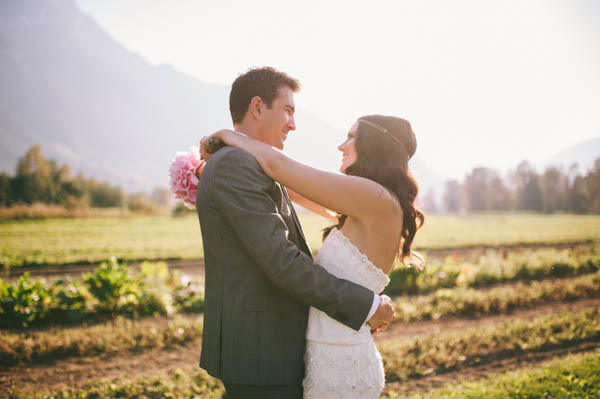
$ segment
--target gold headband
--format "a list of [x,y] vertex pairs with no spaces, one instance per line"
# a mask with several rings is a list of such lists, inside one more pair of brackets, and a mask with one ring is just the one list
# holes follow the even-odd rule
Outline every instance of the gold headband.
[[390,137],[400,144],[406,153],[408,157],[409,158],[411,157],[406,149],[406,148],[400,140],[389,133],[387,129],[381,126],[366,120],[360,119],[358,119],[358,122],[363,123]]

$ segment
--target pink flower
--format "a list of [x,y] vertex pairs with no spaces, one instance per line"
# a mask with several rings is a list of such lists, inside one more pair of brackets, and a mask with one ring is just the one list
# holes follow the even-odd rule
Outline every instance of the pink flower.
[[[199,181],[196,175],[196,171],[201,164],[199,156],[199,150],[195,147],[191,147],[190,152],[177,152],[173,159],[169,169],[170,181],[170,188],[175,197],[183,201],[184,205],[191,209],[195,209],[196,201],[196,193]],[[203,169],[200,167],[199,175]]]

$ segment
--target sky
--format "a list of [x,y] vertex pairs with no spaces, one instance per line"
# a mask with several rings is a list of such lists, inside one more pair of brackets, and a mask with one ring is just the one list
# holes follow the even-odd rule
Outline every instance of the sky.
[[271,65],[301,80],[303,89],[296,96],[296,105],[309,111],[334,127],[346,129],[361,115],[375,113],[402,116],[410,121],[417,136],[419,156],[441,176],[459,178],[476,166],[487,166],[503,171],[514,167],[523,159],[539,164],[574,144],[600,135],[600,2],[595,0],[427,0],[363,1],[185,0],[75,0],[81,9],[90,15],[118,41],[153,64],[166,63],[203,81],[229,85],[238,75],[253,66]]

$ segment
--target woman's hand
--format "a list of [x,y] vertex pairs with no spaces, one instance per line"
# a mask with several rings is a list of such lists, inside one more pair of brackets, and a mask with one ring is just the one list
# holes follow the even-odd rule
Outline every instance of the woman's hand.
[[207,150],[207,146],[208,138],[211,136],[204,136],[200,141],[200,151],[199,149],[200,155],[200,159],[204,161],[208,160],[212,154],[208,153]]
[[216,132],[208,136],[203,137],[200,142],[200,158],[206,161],[220,148],[221,148],[223,143],[225,144],[229,144],[228,138],[232,136],[229,135],[236,133],[230,130],[224,129]]

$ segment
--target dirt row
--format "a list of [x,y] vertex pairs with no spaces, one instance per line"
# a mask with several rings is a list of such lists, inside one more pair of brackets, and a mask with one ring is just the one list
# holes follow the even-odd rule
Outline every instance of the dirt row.
[[[477,257],[481,255],[486,251],[491,249],[499,251],[508,252],[548,248],[562,249],[585,245],[591,245],[595,242],[588,240],[580,241],[557,243],[545,243],[491,246],[477,246],[453,248],[437,248],[421,250],[431,259],[438,260],[442,260],[448,256],[459,256],[465,259],[469,259]],[[99,264],[76,264],[72,265],[44,266],[27,266],[11,268],[8,274],[1,277],[9,282],[18,279],[23,273],[27,272],[33,277],[59,278],[69,276],[74,278],[79,277],[84,273],[93,271]],[[193,260],[170,260],[166,261],[171,270],[178,270],[192,276],[204,276],[204,261],[201,259]],[[138,269],[140,262],[132,262],[130,265]]]
[[[93,381],[112,381],[118,378],[132,380],[145,376],[150,376],[170,373],[178,369],[191,373],[197,369],[200,352],[200,340],[186,347],[171,350],[151,350],[138,353],[109,354],[85,358],[74,358],[47,363],[5,368],[0,368],[0,396],[12,387],[22,392],[81,387]],[[376,334],[376,341],[391,340],[411,340],[433,333],[460,331],[466,328],[494,326],[518,318],[530,318],[555,313],[579,310],[583,308],[600,307],[600,299],[587,299],[566,303],[551,303],[524,310],[518,310],[507,316],[491,316],[478,319],[448,319],[429,322],[403,323],[395,323],[385,332]],[[398,392],[411,392],[428,390],[448,382],[482,377],[491,374],[537,363],[566,353],[597,350],[600,346],[599,342],[587,342],[535,353],[523,353],[507,358],[495,360],[476,367],[469,367],[450,373],[439,375],[433,375],[403,383],[393,382],[386,388]]]
[[600,307],[600,298],[592,298],[588,299],[583,299],[570,302],[557,302],[543,303],[533,307],[525,309],[518,309],[511,313],[506,315],[498,315],[481,317],[476,319],[454,318],[448,318],[431,321],[424,321],[407,323],[399,322],[392,323],[387,330],[376,334],[376,340],[382,340],[391,339],[396,340],[413,340],[434,333],[443,333],[455,331],[460,331],[469,328],[481,328],[492,327],[504,323],[509,323],[515,319],[532,319],[537,317],[572,311],[575,312],[585,308]]

